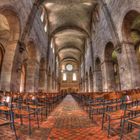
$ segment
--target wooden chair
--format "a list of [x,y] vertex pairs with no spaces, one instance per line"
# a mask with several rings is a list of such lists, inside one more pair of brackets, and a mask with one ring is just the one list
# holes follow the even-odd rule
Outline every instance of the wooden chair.
[[18,140],[18,135],[17,137],[16,130],[14,120],[14,114],[12,108],[12,97],[8,96],[4,95],[6,96],[1,96],[0,103],[1,103],[0,108],[1,113],[5,113],[3,114],[7,116],[4,117],[3,115],[0,117],[0,126],[10,125],[13,130],[15,135],[15,139]]
[[108,133],[108,138],[110,135],[111,125],[111,121],[114,120],[120,120],[120,125],[121,127],[122,120],[124,117],[125,115],[126,117],[125,112],[123,108],[124,104],[122,96],[122,94],[114,92],[113,92],[111,93],[110,93],[104,96],[105,101],[104,102],[104,106],[105,106],[103,115],[102,120],[102,130],[104,127],[104,122],[105,120],[103,119],[107,118],[108,122],[108,129],[107,127]]
[[[23,95],[19,96],[16,107],[13,109],[14,114],[21,119],[20,120],[21,125],[23,125],[23,117],[26,118],[28,118],[28,125],[29,131],[29,135],[31,135],[31,116],[36,114],[36,110],[34,110],[31,108],[30,107],[30,102],[27,97],[26,99],[25,96],[21,96]],[[37,115],[37,119],[36,117],[38,126],[39,128],[39,120]]]
[[50,108],[47,98],[45,94],[41,94],[39,95],[38,96],[38,105],[42,108],[41,112],[41,116],[42,120],[43,120],[42,116],[45,109],[45,115],[47,118],[48,114],[48,109]]
[[89,115],[91,119],[93,119],[93,115],[102,114],[103,112],[104,107],[103,103],[105,103],[103,101],[104,93],[101,94],[95,93],[92,95],[92,101],[94,101],[90,103],[89,110]]
[[[130,99],[132,103],[132,104],[131,108],[129,105],[129,107],[125,107],[125,110],[130,112],[130,114],[129,118],[125,119],[124,120],[122,124],[121,133],[120,139],[123,139],[123,135],[125,123],[126,121],[128,124],[128,131],[132,131],[132,126],[136,126],[136,127],[140,128],[140,94],[139,92],[135,92],[134,94],[129,95]],[[140,136],[139,137],[140,139]]]

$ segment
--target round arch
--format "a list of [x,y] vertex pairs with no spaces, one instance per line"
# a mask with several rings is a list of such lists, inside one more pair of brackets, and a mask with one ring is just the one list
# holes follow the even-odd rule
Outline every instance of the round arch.
[[0,42],[3,46],[5,51],[3,58],[3,61],[1,71],[1,89],[4,90],[8,91],[12,90],[16,90],[19,88],[18,83],[17,85],[19,79],[18,77],[18,73],[14,70],[15,64],[17,60],[14,59],[16,59],[16,55],[18,55],[18,41],[20,36],[21,28],[20,24],[21,26],[20,20],[18,16],[17,12],[8,7],[5,7],[0,9],[0,29]]
[[[123,71],[125,71],[125,75],[124,73],[121,77],[121,83],[126,83],[123,85],[127,85],[123,88],[131,89],[140,87],[140,74],[139,76],[140,70],[140,54],[139,50],[140,46],[140,13],[135,10],[129,10],[124,17],[122,25],[122,31],[123,41],[122,45],[123,53],[123,63],[125,63],[125,69],[123,66]],[[126,82],[127,80],[127,84]]]
[[120,78],[119,71],[118,60],[116,51],[114,49],[114,44],[112,42],[108,42],[105,47],[104,57],[105,67],[105,85],[104,85],[105,87],[104,88],[108,91],[120,90]]
[[81,32],[84,36],[85,35],[90,38],[90,35],[83,29],[77,26],[74,26],[71,25],[67,26],[62,26],[55,29],[51,34],[51,38],[58,33],[62,32],[68,29],[71,29],[72,30]]

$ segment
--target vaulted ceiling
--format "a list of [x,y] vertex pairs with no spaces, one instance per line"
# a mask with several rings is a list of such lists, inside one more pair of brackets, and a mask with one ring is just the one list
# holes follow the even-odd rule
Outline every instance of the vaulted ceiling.
[[80,62],[80,58],[83,53],[85,43],[86,39],[90,36],[92,16],[94,11],[94,7],[96,6],[96,1],[94,0],[47,0],[44,4],[46,9],[47,9],[49,25],[49,33],[53,40],[56,48],[56,52],[60,59],[60,61],[67,60],[69,61],[72,60],[79,62]]

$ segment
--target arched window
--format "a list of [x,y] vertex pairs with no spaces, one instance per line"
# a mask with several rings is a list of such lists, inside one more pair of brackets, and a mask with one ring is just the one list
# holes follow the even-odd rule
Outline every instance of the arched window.
[[42,22],[44,22],[44,19],[45,13],[43,8],[41,15],[40,19],[41,19]]
[[76,73],[73,73],[73,81],[77,81],[77,77]]
[[55,50],[53,47],[53,55],[55,51]]
[[106,75],[106,85],[105,89],[107,89],[109,91],[116,90],[120,90],[120,82],[119,69],[117,56],[117,52],[114,50],[114,46],[112,42],[108,42],[106,45],[105,50],[105,59]]
[[73,65],[69,64],[66,65],[66,70],[68,71],[72,71],[73,69]]
[[65,73],[63,73],[63,81],[66,81],[67,79],[67,74]]
[[44,31],[47,32],[47,23],[44,27]]

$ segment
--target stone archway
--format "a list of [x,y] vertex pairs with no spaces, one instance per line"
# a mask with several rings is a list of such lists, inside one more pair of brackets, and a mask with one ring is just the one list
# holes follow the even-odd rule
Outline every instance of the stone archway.
[[114,51],[114,47],[113,43],[109,42],[105,47],[105,52],[104,56],[105,56],[104,60],[105,64],[105,73],[106,71],[105,78],[105,89],[107,89],[107,91],[121,90],[120,89],[120,81],[119,70],[117,56],[115,49]]
[[121,85],[123,89],[128,89],[139,88],[140,86],[140,65],[139,61],[140,55],[139,51],[140,35],[140,14],[136,11],[132,10],[127,13],[124,18],[122,28],[123,39],[122,48],[122,55],[121,60],[123,60],[123,64],[120,60],[121,68],[120,75],[121,75],[120,79],[121,81]]
[[12,79],[12,75],[14,74],[16,75],[17,73],[12,71],[14,66],[15,55],[17,52],[17,46],[20,34],[20,24],[19,19],[17,15],[14,11],[7,9],[0,9],[0,42],[3,46],[5,51],[3,58],[3,61],[1,71],[1,90],[11,91],[9,90],[13,89],[17,89],[18,84],[14,81]]
[[98,91],[103,91],[103,87],[102,78],[102,73],[101,66],[101,62],[99,58],[96,58],[95,65],[95,73],[94,71],[95,78],[95,82],[94,80],[95,85],[95,89],[93,90]]

